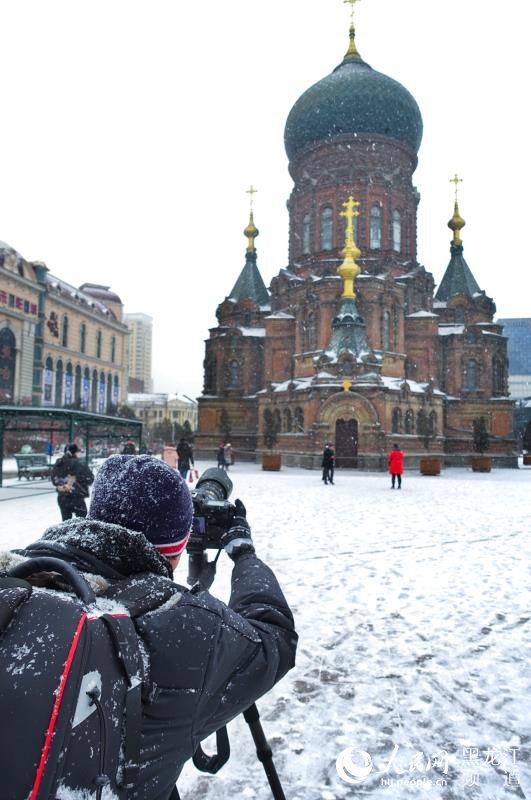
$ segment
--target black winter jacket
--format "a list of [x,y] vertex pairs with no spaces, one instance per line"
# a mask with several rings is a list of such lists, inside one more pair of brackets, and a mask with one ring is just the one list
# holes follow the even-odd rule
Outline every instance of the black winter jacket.
[[53,484],[59,491],[62,484],[71,476],[73,479],[71,490],[72,493],[85,498],[89,496],[89,486],[94,482],[94,475],[86,463],[67,453],[56,461],[53,467],[51,479]]
[[51,555],[73,563],[94,581],[112,585],[133,574],[149,572],[158,575],[161,587],[171,585],[175,593],[164,605],[136,620],[137,630],[149,655],[149,700],[143,706],[140,782],[131,796],[136,800],[167,800],[185,761],[191,757],[201,741],[243,711],[264,694],[294,666],[297,639],[292,615],[273,572],[253,554],[242,554],[233,567],[229,607],[204,591],[195,593],[173,583],[168,563],[142,534],[90,519],[77,519],[65,522],[46,531],[42,539],[19,553],[30,556]]

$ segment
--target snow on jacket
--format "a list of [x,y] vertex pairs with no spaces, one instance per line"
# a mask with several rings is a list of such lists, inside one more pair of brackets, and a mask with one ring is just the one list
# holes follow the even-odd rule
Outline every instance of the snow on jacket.
[[80,495],[85,498],[89,496],[89,486],[94,482],[94,475],[86,463],[67,453],[55,462],[53,467],[51,476],[52,482],[59,492],[66,483],[71,484],[71,493]]
[[149,572],[159,576],[160,585],[173,586],[174,594],[164,605],[136,620],[136,627],[148,655],[149,671],[148,701],[144,703],[141,739],[140,780],[132,794],[133,800],[167,800],[185,761],[191,757],[202,740],[242,712],[269,690],[294,666],[297,641],[292,614],[272,571],[253,554],[242,554],[233,567],[231,596],[228,607],[205,591],[195,593],[173,583],[169,564],[142,534],[110,524],[88,519],[74,519],[48,529],[40,540],[12,557],[46,555],[60,558],[79,567],[98,593],[131,575]]
[[402,451],[397,449],[393,449],[390,453],[388,457],[389,471],[391,474],[402,475],[404,470],[404,455]]

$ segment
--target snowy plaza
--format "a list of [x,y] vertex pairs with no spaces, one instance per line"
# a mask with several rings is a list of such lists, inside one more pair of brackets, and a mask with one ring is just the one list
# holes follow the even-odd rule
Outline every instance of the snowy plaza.
[[[324,486],[317,471],[284,468],[280,473],[266,473],[254,464],[238,464],[229,472],[235,486],[232,496],[245,502],[258,554],[275,570],[293,610],[300,639],[296,668],[257,704],[286,796],[290,800],[336,800],[366,796],[378,800],[410,798],[525,798],[531,795],[530,655],[529,570],[530,561],[531,469],[496,470],[486,476],[463,469],[450,469],[434,479],[406,471],[402,490],[391,491],[387,474],[337,472],[335,486]],[[182,799],[231,800],[237,797],[264,800],[272,796],[245,722],[241,716],[228,725],[233,755],[217,776],[203,775],[188,763],[178,783]],[[26,545],[59,519],[55,493],[47,482],[7,480],[0,492],[0,543],[3,549]],[[222,557],[212,592],[228,600],[230,561]],[[186,558],[176,570],[176,581],[186,583]]]

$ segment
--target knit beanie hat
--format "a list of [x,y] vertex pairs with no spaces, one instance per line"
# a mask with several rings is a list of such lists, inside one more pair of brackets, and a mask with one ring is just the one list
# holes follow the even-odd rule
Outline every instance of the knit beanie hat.
[[114,455],[108,458],[100,468],[94,483],[89,513],[89,518],[119,525],[131,530],[141,532],[167,558],[175,557],[183,551],[187,543],[192,524],[193,510],[191,495],[186,483],[177,472],[155,457],[147,456]]

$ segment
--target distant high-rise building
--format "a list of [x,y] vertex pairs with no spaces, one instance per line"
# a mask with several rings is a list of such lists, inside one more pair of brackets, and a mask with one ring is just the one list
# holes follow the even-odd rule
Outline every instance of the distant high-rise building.
[[153,391],[152,372],[152,317],[142,313],[129,313],[124,316],[125,322],[131,334],[129,344],[129,376],[135,390],[149,393]]
[[509,361],[508,376],[509,394],[515,399],[531,397],[531,318],[506,318],[497,320],[499,325],[503,325],[504,333],[508,340],[508,357]]

